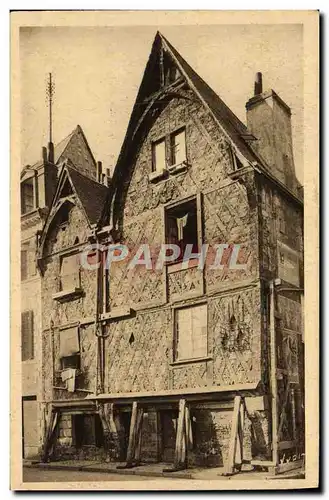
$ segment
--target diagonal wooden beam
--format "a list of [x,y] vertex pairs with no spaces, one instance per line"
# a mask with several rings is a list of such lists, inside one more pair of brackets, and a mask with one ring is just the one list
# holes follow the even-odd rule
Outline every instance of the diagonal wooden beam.
[[230,437],[229,447],[227,461],[225,467],[224,475],[230,475],[234,474],[235,470],[235,459],[237,444],[238,432],[239,426],[240,412],[241,400],[241,396],[236,395],[234,401],[234,406],[232,418],[231,432]]

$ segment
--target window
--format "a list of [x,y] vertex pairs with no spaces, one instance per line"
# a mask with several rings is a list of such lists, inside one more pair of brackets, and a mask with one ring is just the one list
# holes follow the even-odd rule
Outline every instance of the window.
[[190,307],[175,310],[175,353],[174,360],[176,361],[200,358],[207,356],[207,304]]
[[27,213],[33,210],[34,208],[34,191],[33,178],[31,178],[21,183],[21,213],[22,215]]
[[171,162],[171,165],[177,165],[183,163],[186,159],[186,146],[185,133],[185,129],[184,129],[174,133],[170,135]]
[[80,263],[79,254],[69,255],[63,256],[61,260],[60,281],[60,285],[61,291],[70,290],[80,287]]
[[152,143],[152,171],[162,174],[164,170],[168,169],[171,173],[181,171],[182,168],[178,169],[177,166],[181,165],[186,167],[186,133],[185,128],[174,132],[171,134],[159,140]]
[[60,335],[59,340],[60,340],[59,351],[59,355],[61,362],[61,367],[64,371],[64,369],[72,368],[79,369],[80,367],[80,349],[79,332],[77,327],[73,327],[60,331]]
[[21,314],[21,357],[22,361],[30,360],[34,359],[34,330],[33,311],[29,310],[31,311],[26,311]]
[[152,170],[155,172],[162,172],[165,168],[166,170],[166,154],[165,139],[161,140],[153,143],[152,148]]
[[169,55],[165,53],[164,56],[163,61],[164,83],[166,85],[170,85],[170,84],[175,82],[181,75],[181,74],[175,63],[172,60]]
[[180,248],[180,254],[176,262],[183,260],[185,249],[187,244],[192,244],[192,252],[197,254],[198,250],[197,212],[197,205],[196,198],[185,203],[183,203],[166,211],[166,243],[171,244],[177,244]]

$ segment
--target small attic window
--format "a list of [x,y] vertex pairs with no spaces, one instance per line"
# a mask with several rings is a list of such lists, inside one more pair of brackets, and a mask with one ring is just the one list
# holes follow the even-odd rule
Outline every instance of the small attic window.
[[69,216],[70,208],[68,203],[64,203],[60,209],[58,215],[58,224],[60,227],[64,227],[68,224],[69,220]]
[[172,60],[169,55],[165,54],[164,53],[163,68],[164,74],[164,78],[163,80],[165,85],[168,85],[175,82],[181,75],[180,71],[179,70]]
[[34,208],[34,182],[33,178],[30,178],[21,183],[21,214],[23,215],[27,213],[32,211]]

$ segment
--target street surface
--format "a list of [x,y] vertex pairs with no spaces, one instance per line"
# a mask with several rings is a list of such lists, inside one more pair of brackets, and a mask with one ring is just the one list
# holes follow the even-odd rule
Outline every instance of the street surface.
[[41,470],[37,468],[33,468],[23,467],[23,482],[54,482],[99,481],[141,481],[156,479],[143,476],[133,475],[125,475],[121,474],[83,471],[48,470]]

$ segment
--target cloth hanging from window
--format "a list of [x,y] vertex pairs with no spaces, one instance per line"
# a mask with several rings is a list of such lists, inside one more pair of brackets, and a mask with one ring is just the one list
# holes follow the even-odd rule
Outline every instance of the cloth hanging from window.
[[60,331],[60,352],[59,354],[60,358],[67,357],[75,355],[80,352],[78,328],[74,327]]
[[188,214],[187,214],[182,217],[176,219],[178,234],[178,241],[184,240],[183,239],[183,229],[186,225],[187,224]]
[[73,368],[69,368],[62,371],[61,376],[63,382],[66,382],[66,388],[69,392],[73,392],[75,391],[75,387],[76,373],[77,370]]

